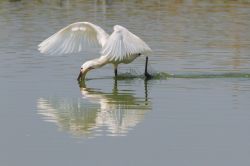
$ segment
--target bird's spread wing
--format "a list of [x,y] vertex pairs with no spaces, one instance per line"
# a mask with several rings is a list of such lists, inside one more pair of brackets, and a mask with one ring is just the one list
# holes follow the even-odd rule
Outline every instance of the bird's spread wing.
[[89,44],[96,44],[96,43],[102,46],[103,47],[106,41],[109,36],[103,29],[98,26],[88,22],[77,22],[72,24],[71,24],[64,28],[60,30],[56,33],[47,39],[42,42],[38,45],[38,49],[41,53],[50,54],[64,54],[80,52],[84,47],[84,45]]
[[108,56],[111,60],[120,61],[124,60],[126,58],[131,55],[136,54],[146,54],[151,52],[151,50],[147,44],[141,39],[137,36],[132,33],[122,26],[117,25],[115,26],[114,27],[114,32],[112,33],[102,49],[101,54],[105,56]]

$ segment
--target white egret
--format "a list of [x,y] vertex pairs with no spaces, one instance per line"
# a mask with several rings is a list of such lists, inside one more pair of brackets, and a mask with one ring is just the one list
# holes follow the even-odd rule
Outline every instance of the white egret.
[[100,57],[96,59],[90,60],[84,63],[81,67],[79,75],[77,80],[84,80],[87,72],[93,69],[99,68],[109,63],[113,64],[115,76],[117,76],[117,68],[120,63],[124,63],[126,64],[130,63],[140,55],[146,55],[145,76],[148,78],[152,77],[147,72],[148,57],[147,54],[151,52],[150,47],[141,39],[135,35],[125,28],[119,25],[115,25],[113,28],[114,30],[112,34],[108,35],[103,29],[98,26],[88,22],[77,22],[72,24],[71,24],[60,30],[39,44],[38,48],[41,53],[50,54],[65,54],[74,53],[82,51],[86,44],[98,44],[101,46]]

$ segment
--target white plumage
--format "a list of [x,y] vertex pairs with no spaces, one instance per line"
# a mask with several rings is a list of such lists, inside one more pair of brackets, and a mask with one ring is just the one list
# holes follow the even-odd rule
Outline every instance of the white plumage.
[[117,25],[115,26],[114,27],[114,31],[110,36],[102,49],[101,54],[107,56],[112,60],[117,60],[121,61],[126,58],[135,54],[141,53],[142,54],[146,54],[150,52],[151,52],[151,50],[145,42],[135,35],[127,30],[127,29],[121,26]]
[[115,25],[113,33],[109,35],[100,27],[91,23],[87,22],[77,22],[67,26],[39,44],[37,49],[42,53],[51,55],[56,54],[67,54],[79,52],[83,50],[85,45],[98,44],[101,46],[101,58],[90,61],[87,63],[82,65],[81,69],[83,74],[92,69],[100,67],[108,63],[114,64],[116,71],[118,63],[129,63],[133,61],[137,57],[142,54],[147,54],[151,52],[151,50],[147,44],[141,39],[137,36],[132,33],[125,28],[119,25]]
[[50,54],[66,54],[79,52],[83,50],[85,44],[99,44],[103,47],[109,36],[103,29],[98,26],[91,23],[85,22],[77,22],[72,24],[71,24],[64,28],[60,30],[56,33],[38,45],[39,48],[38,48],[41,53]]

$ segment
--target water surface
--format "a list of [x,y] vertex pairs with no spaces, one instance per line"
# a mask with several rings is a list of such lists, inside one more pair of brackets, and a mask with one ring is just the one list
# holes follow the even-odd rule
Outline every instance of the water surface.
[[[2,0],[0,4],[0,85],[1,89],[0,98],[0,129],[1,133],[0,142],[0,165],[105,165],[188,165],[192,166],[209,165],[250,165],[250,134],[249,130],[250,122],[250,53],[250,3],[246,1],[201,1],[197,0],[171,1],[97,1],[80,0],[30,1],[23,0],[15,1],[8,1]],[[85,84],[77,84],[76,79],[80,67],[84,61],[98,57],[98,48],[88,48],[78,55],[62,56],[44,56],[37,51],[37,45],[43,40],[65,26],[76,21],[88,21],[97,24],[105,29],[108,33],[112,33],[112,27],[117,24],[123,25],[146,41],[153,50],[153,54],[149,57],[150,71],[155,77],[151,80],[144,80],[143,75],[145,58],[141,57],[128,65],[119,65],[119,78],[114,80],[112,66],[108,65],[98,70],[91,71]]]

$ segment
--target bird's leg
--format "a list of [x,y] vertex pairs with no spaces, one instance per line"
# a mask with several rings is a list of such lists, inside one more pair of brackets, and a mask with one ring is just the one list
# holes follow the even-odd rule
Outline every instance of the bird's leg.
[[114,69],[115,77],[117,77],[117,68]]
[[115,64],[114,64],[114,73],[116,78],[118,74],[117,67],[119,65]]
[[144,74],[146,78],[147,79],[149,79],[153,77],[147,72],[148,62],[148,56],[146,56],[145,69],[145,73]]

